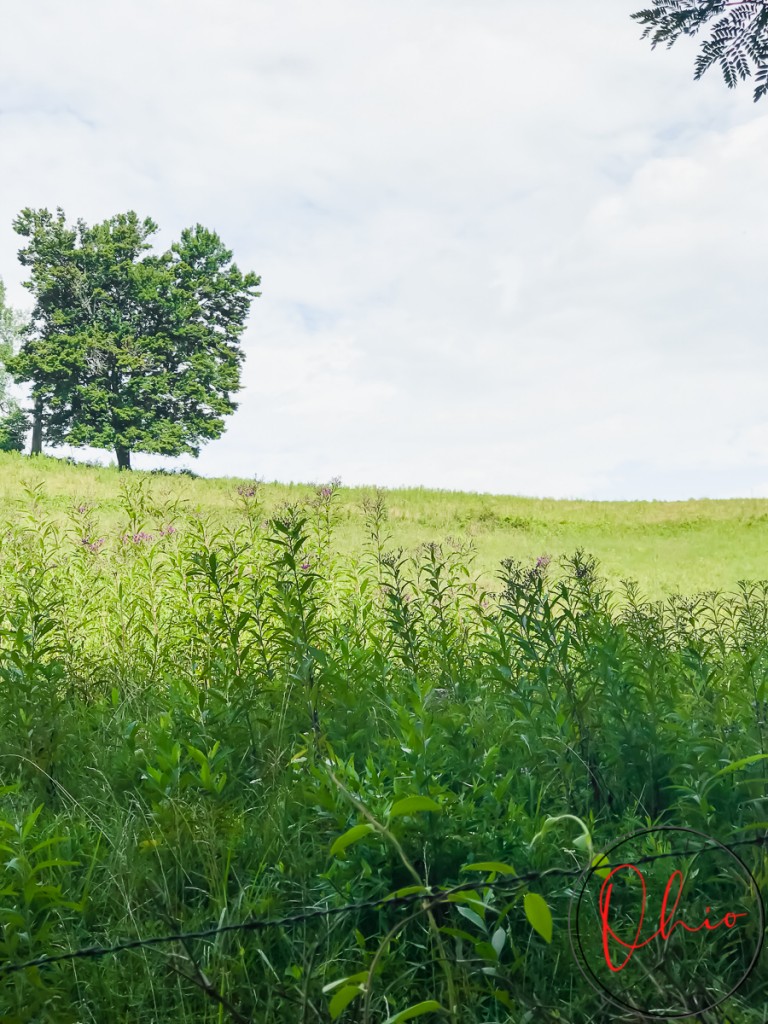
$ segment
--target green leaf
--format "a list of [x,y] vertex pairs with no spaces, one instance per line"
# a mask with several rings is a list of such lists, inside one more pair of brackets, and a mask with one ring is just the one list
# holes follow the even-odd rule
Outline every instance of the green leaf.
[[490,861],[486,862],[478,862],[460,867],[460,871],[474,871],[495,872],[501,874],[512,875],[516,874],[515,870],[510,866],[497,861]]
[[37,863],[29,870],[29,877],[32,878],[41,871],[45,870],[52,867],[71,866],[79,866],[81,862],[66,860],[57,858],[44,860]]
[[505,929],[500,926],[494,933],[491,940],[491,943],[497,955],[499,957],[503,948],[507,937]]
[[480,957],[491,963],[498,963],[498,954],[490,942],[484,941],[478,941],[474,943],[475,953]]
[[336,1020],[350,1003],[365,991],[362,985],[346,985],[337,992],[330,1001],[329,1010],[332,1020]]
[[422,811],[429,811],[438,812],[442,810],[439,804],[427,797],[421,796],[411,796],[397,801],[393,806],[389,814],[390,819],[398,816],[409,815]]
[[434,1000],[426,1000],[410,1007],[388,1018],[383,1024],[400,1024],[400,1023],[428,1013],[437,1012],[447,1013],[447,1011],[438,1003]]
[[511,1011],[515,1009],[515,1005],[507,992],[500,989],[494,989],[492,995],[508,1009]]
[[323,995],[342,985],[353,985],[365,981],[368,976],[368,971],[364,970],[350,976],[340,978],[333,982],[328,983],[322,987]]
[[338,855],[350,846],[374,830],[371,824],[365,823],[354,826],[335,840],[330,850],[330,856]]
[[552,941],[552,915],[546,902],[539,894],[529,892],[524,895],[524,908],[527,919],[536,932],[540,934],[548,944]]
[[478,927],[483,930],[485,930],[485,924],[481,917],[475,912],[467,907],[457,906],[457,909],[459,913]]
[[768,758],[768,754],[754,754],[741,759],[734,762],[714,774],[714,778],[730,773],[763,759]]
[[37,819],[43,808],[44,804],[40,804],[25,819],[22,830],[22,838],[26,839],[34,826]]
[[589,830],[583,821],[575,815],[567,814],[563,814],[555,817],[547,817],[542,828],[532,839],[530,845],[532,846],[541,838],[556,824],[564,820],[571,820],[577,822],[580,826],[583,834],[589,837]]
[[465,892],[452,893],[446,896],[446,902],[450,902],[458,904],[466,904],[475,909],[475,910],[484,920],[486,908],[485,904],[476,891],[470,890]]
[[382,902],[401,897],[419,893],[428,893],[428,887],[421,885],[414,885],[401,888],[383,898]]
[[67,841],[68,837],[64,836],[55,836],[37,843],[29,850],[29,854],[36,854],[45,849],[47,849],[52,846]]
[[[607,878],[610,873],[608,859],[605,854],[598,854],[593,857],[591,864],[591,866],[595,868],[595,874],[603,878]],[[602,865],[599,867],[595,867],[597,865]]]

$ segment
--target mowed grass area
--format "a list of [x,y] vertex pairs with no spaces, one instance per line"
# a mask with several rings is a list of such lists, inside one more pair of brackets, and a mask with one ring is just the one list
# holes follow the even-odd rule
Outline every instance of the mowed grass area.
[[[740,580],[768,580],[768,499],[613,502],[574,501],[466,493],[417,488],[384,490],[391,543],[411,552],[423,543],[442,542],[451,537],[474,544],[475,568],[485,586],[494,589],[501,560],[510,557],[528,561],[547,553],[556,561],[580,548],[597,557],[603,577],[615,587],[623,579],[634,579],[648,598],[659,599],[670,593],[692,594],[712,590],[732,591]],[[64,523],[74,503],[90,503],[100,535],[114,534],[120,521],[119,490],[122,481],[117,469],[70,464],[61,459],[0,453],[0,515],[10,510],[24,497],[23,484],[42,483],[41,506],[54,521]],[[150,493],[159,503],[177,498],[223,522],[231,521],[238,488],[253,483],[253,479],[229,478],[207,479],[133,471],[132,478],[147,478]],[[376,488],[346,488],[343,483],[339,495],[341,515],[336,534],[337,548],[346,555],[359,551],[366,534],[362,502],[372,497]],[[260,492],[265,509],[271,512],[284,503],[312,497],[320,482],[299,484],[263,483]]]

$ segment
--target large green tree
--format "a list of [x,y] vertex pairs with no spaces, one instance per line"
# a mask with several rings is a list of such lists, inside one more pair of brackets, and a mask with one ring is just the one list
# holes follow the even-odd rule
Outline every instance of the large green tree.
[[703,42],[697,59],[694,78],[698,81],[712,65],[720,65],[727,86],[733,89],[739,79],[744,80],[752,74],[752,66],[756,69],[754,99],[758,100],[768,92],[768,2],[764,0],[653,0],[653,7],[633,14],[633,18],[646,26],[642,38],[650,37],[653,49],[660,43],[666,43],[669,49],[682,35],[695,36],[706,25],[713,21],[710,37]]
[[12,357],[21,340],[24,327],[24,319],[6,303],[6,293],[4,283],[0,277],[0,451],[22,451],[26,434],[29,428],[27,417],[16,401],[8,393],[8,374],[6,370],[7,361]]
[[19,354],[8,361],[8,369],[17,381],[31,381],[34,406],[33,453],[40,450],[44,432],[46,443],[114,449],[120,469],[130,469],[130,454],[135,451],[175,456],[188,453],[198,457],[200,441],[219,438],[225,430],[224,417],[238,409],[230,397],[240,389],[240,369],[244,356],[238,344],[260,277],[239,271],[217,234],[199,225],[185,230],[167,252],[154,254],[149,240],[158,227],[149,217],[141,221],[132,210],[90,227],[82,220],[69,227],[63,211],[26,209],[14,220],[14,230],[28,241],[19,252],[20,263],[31,271],[26,286],[35,298],[31,325]]

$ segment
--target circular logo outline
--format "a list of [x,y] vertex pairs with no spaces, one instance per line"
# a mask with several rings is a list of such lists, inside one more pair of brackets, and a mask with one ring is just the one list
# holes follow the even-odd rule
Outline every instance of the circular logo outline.
[[[748,878],[756,896],[759,915],[759,938],[755,952],[745,972],[733,988],[709,1006],[679,1013],[657,1012],[641,1009],[624,1002],[608,989],[594,974],[589,966],[582,946],[578,920],[579,910],[589,876],[601,868],[600,862],[588,866],[583,873],[579,883],[581,887],[577,901],[575,893],[570,899],[568,917],[568,933],[573,957],[581,973],[594,990],[598,990],[614,1005],[652,1020],[681,1019],[707,1012],[732,996],[744,983],[755,968],[765,941],[766,911],[759,886],[751,871],[738,855],[722,843],[705,833],[683,826],[662,825],[639,830],[626,836],[598,855],[607,857],[613,850],[634,838],[661,831],[684,832],[700,837],[714,844],[735,860]],[[575,920],[576,939],[584,964],[579,960],[574,945],[573,909],[575,900],[577,905]]]

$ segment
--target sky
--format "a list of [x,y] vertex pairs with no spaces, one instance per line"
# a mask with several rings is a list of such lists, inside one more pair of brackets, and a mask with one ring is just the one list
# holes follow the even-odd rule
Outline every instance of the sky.
[[[69,220],[96,222],[130,209],[159,223],[156,245],[165,249],[185,227],[200,223],[218,232],[241,269],[262,276],[243,339],[243,386],[222,438],[205,444],[198,459],[132,454],[133,468],[187,467],[202,475],[318,483],[337,477],[347,486],[417,487],[590,500],[768,497],[767,311],[768,99],[753,104],[751,81],[729,91],[716,68],[693,81],[697,38],[653,51],[630,16],[643,0],[551,0],[537,4],[508,0],[144,0],[118,5],[96,0],[0,4],[0,275],[16,308],[31,308],[12,221],[23,207],[63,208]],[[114,462],[113,451],[43,447],[50,454]]]

